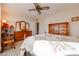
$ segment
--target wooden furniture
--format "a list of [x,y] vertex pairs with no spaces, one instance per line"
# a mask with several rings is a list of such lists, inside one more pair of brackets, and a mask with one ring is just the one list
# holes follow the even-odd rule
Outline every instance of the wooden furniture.
[[16,31],[15,34],[15,41],[19,41],[24,39],[24,35],[27,39],[27,37],[32,35],[32,31],[23,30],[21,31]]
[[3,23],[2,27],[1,28],[1,52],[3,52],[5,48],[11,47],[15,48],[14,33],[14,29],[12,33],[11,30],[12,32],[12,28],[9,28],[7,23]]
[[53,23],[48,25],[49,27],[49,34],[53,34],[62,35],[68,35],[68,24],[70,23],[66,22],[62,22],[64,23]]
[[15,31],[15,41],[19,41],[24,39],[24,37],[28,38],[27,37],[32,35],[32,31],[30,30],[29,29],[29,24],[27,22],[23,21],[19,21],[15,23],[17,24],[15,25],[17,30],[18,28],[19,30],[20,31]]
[[79,16],[75,16],[77,17],[72,17],[71,20],[72,22],[77,21],[79,21]]
[[8,36],[3,39],[6,39],[1,41],[1,45],[2,49],[1,48],[2,52],[3,52],[6,47],[10,47],[15,49],[15,42],[13,38],[12,40],[12,38]]

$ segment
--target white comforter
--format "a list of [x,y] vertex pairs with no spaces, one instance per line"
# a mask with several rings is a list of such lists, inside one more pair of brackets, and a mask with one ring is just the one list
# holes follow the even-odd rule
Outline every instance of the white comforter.
[[[59,41],[52,41],[46,40],[42,37],[44,36],[40,36],[44,39],[42,40],[36,40],[35,36],[30,36],[32,37],[27,37],[29,38],[25,39],[21,47],[20,55],[23,55],[25,51],[25,50],[30,52],[30,53],[35,55],[38,56],[55,56],[59,55],[58,56],[70,55],[73,54],[71,55],[75,54],[78,54],[79,56],[79,43],[75,42],[71,42]],[[52,38],[57,40],[59,39],[56,38]]]
[[38,56],[58,56],[71,55],[79,55],[79,43],[66,42],[62,42],[52,41],[52,42],[44,40],[38,40],[40,41],[35,41],[33,49],[33,52]]

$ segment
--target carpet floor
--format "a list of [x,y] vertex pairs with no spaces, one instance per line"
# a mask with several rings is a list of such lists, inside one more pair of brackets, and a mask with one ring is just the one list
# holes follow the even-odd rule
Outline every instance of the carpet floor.
[[15,50],[14,48],[10,48],[3,51],[5,52],[1,53],[0,52],[0,56],[20,56],[20,48],[23,41],[18,41],[20,42],[16,42],[15,45]]

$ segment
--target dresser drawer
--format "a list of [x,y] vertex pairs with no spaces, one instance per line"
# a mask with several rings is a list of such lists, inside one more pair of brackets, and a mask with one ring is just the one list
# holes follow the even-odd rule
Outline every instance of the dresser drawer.
[[32,31],[17,31],[19,32],[15,32],[15,41],[19,41],[24,39],[24,33],[26,36],[27,37],[32,35]]
[[24,38],[15,38],[16,43],[18,41],[24,40]]

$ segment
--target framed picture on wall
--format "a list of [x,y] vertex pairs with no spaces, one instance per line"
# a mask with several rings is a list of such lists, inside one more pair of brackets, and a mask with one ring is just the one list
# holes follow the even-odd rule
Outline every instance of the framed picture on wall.
[[79,21],[79,17],[78,16],[76,17],[72,17],[71,20],[72,22],[77,21]]

